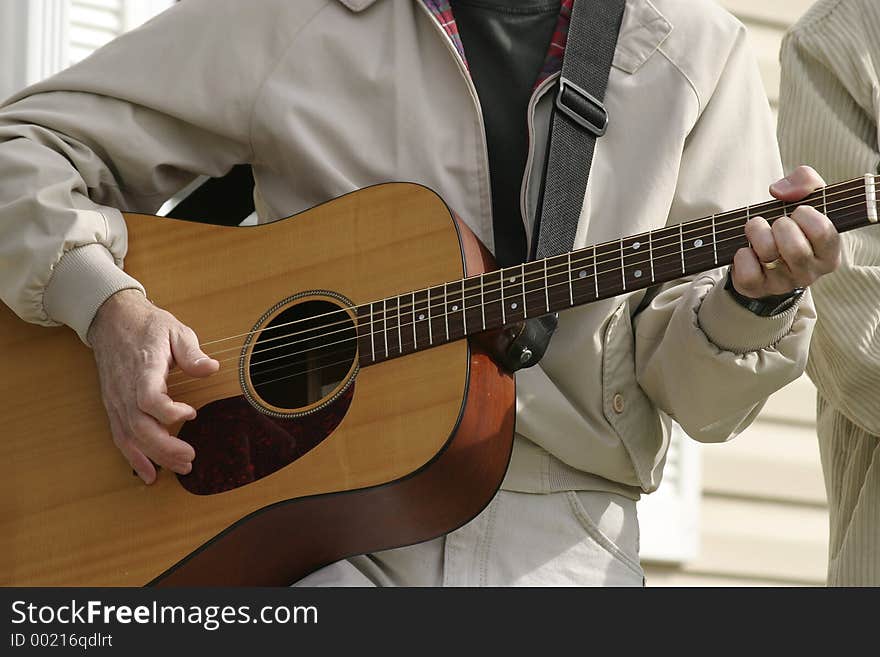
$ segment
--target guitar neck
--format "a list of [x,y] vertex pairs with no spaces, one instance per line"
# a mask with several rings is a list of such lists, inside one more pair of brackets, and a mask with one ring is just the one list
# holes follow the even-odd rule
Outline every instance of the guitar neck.
[[730,264],[737,250],[748,245],[743,228],[751,217],[762,216],[771,223],[802,205],[810,205],[828,216],[840,233],[878,222],[876,183],[878,176],[870,175],[821,188],[797,203],[771,201],[599,244],[565,254],[518,265],[365,304],[357,308],[359,358],[361,367],[461,339],[467,336],[512,325],[527,319],[568,309]]

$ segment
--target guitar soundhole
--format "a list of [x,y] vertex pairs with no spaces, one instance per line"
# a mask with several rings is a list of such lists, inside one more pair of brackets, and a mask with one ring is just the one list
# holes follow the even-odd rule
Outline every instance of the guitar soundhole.
[[357,371],[357,333],[353,317],[347,308],[348,304],[334,298],[310,294],[281,303],[260,322],[254,339],[247,344],[243,356],[244,389],[250,401],[267,414],[283,417],[294,417],[314,411],[329,403],[345,390]]

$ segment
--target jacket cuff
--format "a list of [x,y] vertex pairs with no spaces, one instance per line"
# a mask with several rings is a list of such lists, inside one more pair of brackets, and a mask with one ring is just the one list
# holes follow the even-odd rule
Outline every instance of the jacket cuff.
[[123,289],[136,289],[145,292],[141,284],[116,265],[110,251],[100,244],[95,243],[75,248],[66,252],[55,266],[43,297],[43,307],[49,318],[73,328],[84,343],[90,346],[86,338],[88,330],[99,308],[110,296]]
[[718,281],[704,298],[697,312],[697,322],[709,341],[722,350],[742,354],[772,347],[790,332],[799,306],[800,298],[790,308],[779,314],[765,317],[757,315],[737,302],[724,287],[725,280]]

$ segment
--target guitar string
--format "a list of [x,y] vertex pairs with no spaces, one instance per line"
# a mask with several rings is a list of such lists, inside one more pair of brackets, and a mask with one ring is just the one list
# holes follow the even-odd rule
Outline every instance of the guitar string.
[[[287,338],[340,325],[346,325],[345,327],[334,332],[319,334],[305,339],[310,340],[329,335],[350,330],[349,318],[347,316],[346,319],[329,324],[324,324],[320,326],[306,329],[305,330],[273,337],[262,340],[261,344],[275,342]],[[506,277],[500,277],[502,280],[491,282],[488,288],[483,284],[479,286],[465,287],[464,293],[476,290],[477,294],[469,296],[465,295],[461,297],[462,304],[466,306],[467,300],[475,298],[477,296],[483,296],[486,292],[493,294],[508,288],[505,282]],[[432,303],[423,309],[429,312],[435,308],[447,305],[447,299],[452,298],[454,301],[459,299],[458,295],[459,291],[457,287],[452,290],[452,294],[445,292],[440,298],[436,297],[430,301],[440,300],[440,303]],[[525,278],[525,284],[531,284],[543,280],[548,281],[550,276],[543,274],[544,270],[539,271],[528,271]],[[404,313],[399,311],[407,311],[415,305],[406,303],[381,311],[382,316],[390,316],[396,310],[398,316]],[[679,248],[675,253],[663,255],[658,257],[663,258],[676,256],[680,253],[687,253],[694,250],[713,247],[711,243],[690,248],[682,252]],[[596,256],[586,255],[573,262],[577,262],[578,266],[593,267],[592,259]],[[673,235],[663,239],[669,239],[666,243],[658,242],[656,249],[662,249],[680,241],[680,238]],[[625,266],[629,268],[651,263],[652,259],[632,261],[633,255],[625,256],[631,259]],[[293,343],[285,343],[278,345],[253,351],[251,355],[271,351],[288,346]],[[343,308],[320,315],[317,315],[290,323],[296,323],[316,319],[320,317],[327,316],[344,311]],[[216,351],[211,354],[212,356],[231,351],[239,351],[244,344],[239,344],[234,346]],[[616,263],[620,262],[620,256],[616,255],[606,260],[596,262],[596,267],[612,262]],[[567,262],[545,268],[548,273],[552,270],[567,269],[569,266]],[[716,230],[716,236],[715,245],[721,243],[726,240],[717,240],[717,234],[725,234],[731,230],[730,228],[719,231]],[[619,269],[607,270],[600,273],[604,274],[610,274],[623,270],[623,266]],[[526,294],[542,292],[548,285],[536,290],[529,290]],[[521,286],[523,282],[516,283],[516,277],[512,277],[510,283],[512,285]],[[234,357],[222,359],[220,362],[227,362],[238,358],[238,354]],[[373,318],[381,312],[379,311],[371,311],[368,317]],[[841,211],[854,206],[846,206],[842,208],[834,208],[835,211]],[[859,196],[843,199],[837,199],[837,203],[843,202]],[[558,272],[554,271],[553,276],[558,276],[567,272]],[[521,275],[522,266],[517,266],[518,274]],[[279,327],[270,327],[263,330],[270,331]],[[408,293],[400,296],[410,296],[417,293]],[[472,277],[469,279],[464,279],[464,281],[472,280],[478,277]],[[176,369],[171,373],[180,373],[180,370]],[[571,274],[572,270],[577,268],[571,267],[568,273]],[[536,274],[536,276],[530,279],[530,274]],[[771,218],[771,224],[777,218]],[[377,303],[378,302],[374,302],[360,307]],[[448,283],[444,286],[448,291]],[[652,249],[654,245],[652,239],[651,245]],[[613,248],[617,251],[618,247]],[[588,247],[588,250],[593,250]]]
[[[775,210],[777,206],[781,204],[785,206],[790,204],[779,201],[772,200],[746,208],[719,213],[713,216],[707,217],[685,222],[685,225],[693,225],[714,219],[716,224],[716,228],[730,223],[742,221],[743,217],[740,213],[744,210],[748,213],[750,209],[758,210],[769,205],[775,207],[765,208],[769,210]],[[612,240],[594,245],[595,248],[606,247],[612,247],[621,241],[634,238],[648,236],[668,230],[675,231],[677,225],[673,225],[651,231],[641,233],[616,240]],[[827,204],[827,198],[835,199],[831,202],[840,202],[855,198],[859,198],[859,194],[842,199],[836,198],[841,195],[855,191],[859,188],[858,186],[851,189],[842,189],[830,195],[827,194],[823,200]],[[261,331],[259,330],[249,332],[223,338],[216,339],[202,343],[202,347],[212,344],[250,335]],[[827,187],[826,190],[833,188],[865,183],[863,178],[850,181]],[[369,304],[363,304],[360,306],[354,306],[342,307],[336,310],[323,314],[327,315],[342,312],[349,310],[357,310]],[[295,320],[295,321],[275,326],[270,329],[263,329],[263,331],[279,329],[292,324],[307,320]],[[789,205],[805,205],[807,200],[812,196],[817,194],[823,190],[817,190],[797,204],[793,203]],[[691,235],[697,234],[700,229],[690,229],[683,234]],[[718,219],[730,215],[737,215],[726,221],[717,222]],[[430,288],[412,291],[417,294],[426,291]],[[578,250],[580,251],[591,250],[593,245]],[[668,237],[674,239],[677,235],[672,235]],[[662,236],[658,236],[659,239],[666,239]],[[312,318],[320,317],[323,315],[317,315]],[[503,269],[495,271],[507,271]]]
[[[450,316],[467,310],[466,302],[470,299],[474,299],[487,293],[494,294],[508,288],[502,279],[497,286],[493,280],[492,286],[487,288],[484,286],[480,293],[473,295],[456,296],[460,290],[452,290],[453,294],[446,293],[440,303],[433,304],[423,309],[428,312],[430,317],[434,319],[439,317]],[[354,330],[355,326],[344,321],[331,324],[325,324],[321,326],[308,329],[298,332],[270,338],[262,342],[272,342],[302,334],[332,327],[341,324],[348,324],[345,328],[318,334],[302,340],[288,342],[263,349],[255,350],[250,353],[251,357],[260,353],[264,353],[306,342],[322,338],[338,333],[348,332]],[[674,253],[667,254],[647,260],[643,260],[631,261],[622,267],[601,271],[599,275],[610,275],[624,271],[624,267],[631,268],[641,264],[646,264],[652,262],[656,263],[657,260],[677,256],[683,251],[679,250]],[[396,317],[401,318],[404,314],[408,314],[410,308],[414,308],[412,304],[402,304],[391,308],[381,311],[382,319],[378,320],[373,319],[370,323],[374,323],[378,321],[386,322],[390,318]],[[525,280],[518,283],[512,281],[510,285],[516,287],[518,291],[521,285],[527,285],[539,281],[549,281],[550,275],[545,276],[542,272],[527,272]],[[433,309],[448,306],[450,297],[453,302],[461,300],[462,306],[462,310],[456,310],[436,315],[430,312]],[[592,257],[586,257],[573,262],[577,262],[578,267],[572,266],[569,271],[569,275],[582,266],[589,268],[593,268]],[[568,281],[559,283],[544,285],[539,289],[527,290],[525,294],[536,294],[560,285],[569,285]],[[287,354],[274,358],[270,358],[257,361],[252,361],[252,365],[258,365],[264,363],[273,361],[279,358],[288,358],[296,354]],[[714,244],[710,243],[694,247],[687,248],[683,253],[704,249],[712,248]],[[721,239],[716,239],[715,246],[744,236],[738,233],[738,235]],[[616,263],[620,261],[620,257],[617,256],[608,260],[596,262],[597,266],[612,262]],[[240,351],[242,345],[237,346],[215,352],[214,355],[228,351]],[[220,360],[221,363],[240,359],[240,354],[232,357]],[[594,277],[590,273],[587,277],[578,279],[578,283],[582,284],[586,280],[593,280]],[[378,334],[387,333],[390,329],[375,331],[365,335],[369,336]],[[348,338],[350,339],[324,345],[320,345],[321,348],[335,344],[339,344],[356,338]],[[716,231],[716,235],[720,233],[723,235],[732,229],[727,229],[722,231]],[[658,244],[656,248],[660,249],[668,246],[671,244]],[[857,206],[846,206],[835,210],[840,211]],[[557,269],[567,267],[567,262],[565,265],[553,266]],[[401,324],[400,328],[411,326],[413,324]],[[474,290],[479,288],[465,288],[465,292]],[[529,280],[528,274],[538,274]],[[375,314],[371,312],[371,317],[379,314],[378,310]],[[562,274],[554,272],[553,276],[558,276]],[[181,371],[176,369],[173,373],[175,374]],[[517,292],[516,296],[520,296],[522,292]],[[320,316],[315,316],[307,319],[314,319]],[[497,301],[493,301],[489,303],[497,303]],[[471,309],[476,308],[471,305]]]
[[[260,376],[265,375],[271,372],[282,370],[297,366],[305,361],[299,358],[299,362],[288,363],[275,367],[252,372],[252,376]],[[405,355],[406,351],[413,347],[418,348],[418,343],[410,340],[409,335],[410,331],[407,330],[407,340],[399,339],[399,345],[400,353],[397,355]],[[411,323],[401,323],[402,316],[397,317],[399,326],[387,324],[384,333],[393,334],[397,330],[400,336],[402,330],[411,326]],[[305,350],[284,355],[276,358],[252,362],[251,365],[260,365],[273,360],[278,360],[284,358],[289,358],[298,355],[313,352],[312,348]],[[600,291],[599,298],[589,294],[588,301],[594,301],[603,296],[618,289],[616,286],[606,287]],[[327,353],[320,354],[314,357],[318,360],[332,356],[344,354],[346,352],[337,349],[337,350]],[[353,341],[349,339],[347,340],[342,340],[320,346],[324,349],[328,347]],[[676,266],[671,268],[667,266],[662,270],[662,274],[677,272],[678,268],[677,263]],[[280,379],[273,379],[269,381],[253,381],[257,385],[266,385]],[[329,367],[344,362],[351,362],[350,357],[348,359],[329,364],[323,367]],[[445,316],[441,314],[431,318],[431,320],[441,319]],[[454,340],[463,338],[467,334],[455,335]],[[389,353],[386,352],[384,360],[389,358]],[[702,265],[708,264],[712,260],[706,260]],[[313,370],[307,370],[303,373],[307,373]],[[290,375],[281,378],[290,378]],[[566,283],[561,283],[558,285],[566,285]],[[383,333],[381,330],[376,333]]]
[[[349,357],[344,360],[332,363],[275,379],[268,381],[258,382],[254,381],[255,385],[267,385],[276,381],[281,380],[331,367],[343,363],[351,363],[353,358]],[[297,363],[288,364],[278,367],[254,373],[257,375],[265,374],[269,372],[287,368],[297,366]],[[340,354],[345,352],[337,350],[332,352],[322,354],[315,357],[318,360]],[[167,387],[169,388],[184,384],[193,381],[202,381],[205,379],[191,378],[184,381],[180,381]],[[320,346],[324,348],[346,342],[350,342],[356,338],[323,345]],[[417,346],[417,343],[408,341],[404,342],[401,339],[401,344],[405,345],[407,349],[411,346]],[[283,356],[288,358],[295,355],[315,351],[311,349],[305,351]],[[412,326],[412,324],[401,324],[398,330],[407,327]],[[846,216],[846,219],[858,218],[859,214]],[[386,328],[384,332],[394,331],[397,327],[393,327],[390,329]],[[438,319],[444,316],[439,314],[431,319]],[[252,365],[257,365],[268,361],[260,361]],[[600,292],[600,297],[609,290]],[[237,375],[237,370],[228,372]],[[464,333],[461,337],[455,338],[456,340],[465,337]],[[597,300],[596,298],[590,298],[591,302]],[[563,285],[567,283],[562,283],[558,285]],[[676,269],[671,269],[670,272]],[[611,289],[616,289],[616,286]],[[381,331],[376,333],[383,333]]]
[[[380,320],[374,320],[371,324],[375,323],[379,321],[386,322],[390,319],[397,316],[399,327],[395,327],[382,329],[363,335],[363,337],[386,334],[396,330],[400,331],[402,328],[412,326],[413,323],[399,324],[404,312],[393,312],[397,309],[395,308],[382,312],[383,318]],[[289,342],[266,349],[251,351],[251,356],[258,353],[262,353],[314,340],[338,333],[352,331],[355,327],[350,325],[344,329],[316,335],[304,340]],[[287,354],[274,358],[270,358],[257,361],[252,361],[252,365],[254,366],[283,358],[288,358],[299,353],[303,353],[312,351],[316,348],[312,348],[299,352],[292,354]],[[568,281],[545,286],[540,289],[526,291],[526,295],[542,292],[546,289],[563,285],[568,285]],[[457,310],[450,312],[441,313],[436,315],[430,315],[431,319],[438,319],[455,315],[466,310],[464,307],[461,311]],[[350,341],[358,339],[356,338],[348,338],[348,339],[318,346],[317,348],[323,348],[337,344],[341,344]],[[623,271],[622,267],[604,271],[599,275],[611,275]],[[716,244],[741,238],[742,234],[737,236],[718,240]],[[227,362],[231,360],[239,360],[240,354],[230,358],[224,359],[219,362]],[[579,284],[587,281],[594,280],[592,276],[588,278],[582,279],[578,279]],[[437,308],[448,305],[445,303],[439,303],[431,306],[431,308]],[[678,252],[660,257],[664,259],[679,255]],[[521,282],[515,286],[518,291],[514,296],[518,296],[522,293],[519,292]],[[491,293],[498,292],[501,287],[488,290]],[[708,248],[706,245],[692,249],[689,251]],[[620,258],[615,258],[605,262],[617,262]],[[329,325],[325,325],[311,330],[317,330],[325,328]],[[839,211],[852,207],[858,206],[848,206],[845,208],[838,208]],[[409,308],[410,306],[401,305],[399,309]],[[179,374],[181,370],[176,370],[171,374]],[[540,276],[531,280],[534,281],[544,277]],[[458,297],[453,297],[454,302],[458,300]],[[492,305],[499,301],[491,301]],[[464,297],[465,300],[474,297]],[[240,346],[234,349],[239,350]]]
[[[815,191],[800,201],[791,203],[776,200],[772,200],[735,210],[718,213],[714,215],[685,222],[683,225],[694,225],[706,221],[714,220],[717,226],[741,221],[743,210],[747,213],[752,209],[758,210],[767,206],[774,206],[783,205],[783,209],[789,205],[796,207],[803,205],[808,205],[807,200],[825,190],[824,202],[828,199],[836,199],[831,202],[840,202],[860,198],[860,194],[841,199],[835,197],[855,191],[865,184],[864,176],[853,180],[837,183]],[[226,337],[215,339],[201,343],[201,347],[251,335],[268,330],[275,330],[307,320],[350,310],[357,310],[371,304],[363,304],[359,306],[346,306],[327,313],[274,326],[270,329],[261,329]],[[618,243],[623,240],[647,236],[667,230],[675,230],[676,225],[641,233],[634,235],[589,246],[577,251],[583,251],[607,247]],[[408,294],[424,292],[432,288],[425,288],[406,293]],[[718,222],[719,218],[727,217],[732,215],[736,215],[726,221]],[[691,235],[697,233],[699,229],[689,230],[686,234]],[[514,268],[508,268],[495,271],[503,272]],[[826,193],[832,189],[838,190],[830,194]],[[876,174],[873,178],[880,178],[880,174]],[[775,206],[767,209],[774,210]]]
[[[255,385],[262,386],[268,385],[276,382],[322,370],[342,364],[351,363],[351,359],[345,359],[320,366],[297,372],[273,379],[269,381],[259,382],[255,382]],[[335,355],[340,352],[336,352],[317,356],[317,361]],[[408,347],[410,343],[406,342]]]
[[[255,385],[263,386],[267,385],[298,376],[325,369],[342,364],[350,364],[352,359],[345,359],[343,360],[337,361],[317,367],[290,374],[267,381],[256,383],[255,381]],[[317,356],[318,360],[331,356],[332,354],[326,354],[322,356]]]

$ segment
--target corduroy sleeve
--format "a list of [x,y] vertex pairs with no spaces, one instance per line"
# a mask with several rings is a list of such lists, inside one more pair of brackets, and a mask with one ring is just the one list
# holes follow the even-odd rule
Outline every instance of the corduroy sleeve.
[[[875,3],[822,3],[785,38],[781,51],[782,79],[778,133],[785,166],[790,167],[807,160],[831,183],[878,171],[880,152],[878,144],[878,122],[880,118],[880,85],[876,63],[880,54],[880,12]],[[880,436],[880,406],[877,402],[880,385],[880,228],[871,226],[844,234],[842,267],[812,285],[818,318],[806,370],[822,395],[860,428]]]

